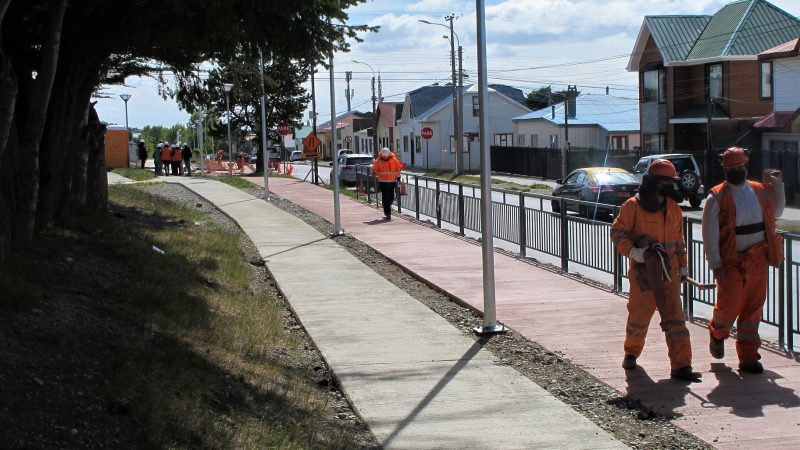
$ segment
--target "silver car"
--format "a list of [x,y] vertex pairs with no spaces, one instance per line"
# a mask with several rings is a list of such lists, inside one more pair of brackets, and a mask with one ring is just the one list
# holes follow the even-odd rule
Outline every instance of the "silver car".
[[356,174],[359,169],[363,173],[368,173],[370,168],[374,161],[373,155],[365,154],[342,154],[338,160],[338,178],[342,186],[350,184],[355,185],[356,181]]

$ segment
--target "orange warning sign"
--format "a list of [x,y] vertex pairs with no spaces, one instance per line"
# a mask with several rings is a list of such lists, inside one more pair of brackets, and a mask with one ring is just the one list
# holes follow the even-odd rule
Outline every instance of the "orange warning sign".
[[312,133],[302,140],[304,146],[303,157],[306,159],[315,159],[320,157],[319,153],[317,150],[321,144],[320,139],[314,134]]

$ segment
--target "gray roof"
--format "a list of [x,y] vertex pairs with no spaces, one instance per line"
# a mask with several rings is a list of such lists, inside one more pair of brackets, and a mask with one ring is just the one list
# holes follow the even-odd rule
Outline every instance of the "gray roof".
[[[630,131],[639,130],[639,99],[603,95],[581,94],[576,98],[576,117],[569,119],[569,125],[597,125],[609,131]],[[545,120],[555,124],[563,126],[564,120],[564,102],[555,105],[555,117],[553,117],[551,106],[511,119],[514,121],[535,120]]]
[[410,117],[415,118],[438,104],[448,98],[452,98],[453,88],[449,86],[423,86],[408,93],[411,101],[411,106]]
[[488,86],[493,89],[511,99],[521,104],[527,108],[526,99],[525,95],[523,94],[522,90],[510,86],[499,84],[489,84]]
[[701,34],[710,20],[712,16],[647,16],[645,19],[655,42],[662,54],[665,63],[673,61],[684,61],[691,50],[696,40]]

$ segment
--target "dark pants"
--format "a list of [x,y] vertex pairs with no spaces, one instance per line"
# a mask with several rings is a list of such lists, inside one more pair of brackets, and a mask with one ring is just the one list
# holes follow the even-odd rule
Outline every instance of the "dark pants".
[[390,218],[392,210],[391,207],[394,201],[396,185],[396,182],[379,182],[379,184],[382,196],[382,202],[385,216]]
[[143,159],[140,159],[141,170],[142,169],[146,168],[145,167],[145,161],[147,160]]
[[171,161],[171,165],[172,175],[182,175],[182,172],[181,161]]

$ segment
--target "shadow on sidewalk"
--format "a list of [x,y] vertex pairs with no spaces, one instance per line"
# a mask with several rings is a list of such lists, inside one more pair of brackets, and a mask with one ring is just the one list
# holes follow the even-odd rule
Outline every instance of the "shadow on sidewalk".
[[744,373],[739,373],[722,363],[712,363],[712,371],[717,380],[718,384],[708,395],[708,402],[717,407],[730,407],[730,413],[742,417],[760,417],[764,415],[763,407],[769,405],[775,405],[785,408],[795,408],[800,406],[800,399],[793,389],[780,386],[775,381],[784,378],[775,372],[766,369],[761,375]]
[[482,336],[475,341],[462,357],[458,359],[455,365],[448,370],[445,374],[420,402],[399,424],[395,430],[382,442],[384,448],[389,447],[392,441],[422,412],[428,404],[432,402],[435,398],[445,387],[482,349],[490,340],[492,336]]
[[[627,388],[625,397],[635,403],[639,402],[651,410],[653,414],[671,419],[683,416],[675,409],[686,405],[685,396],[690,393],[689,382],[678,381],[667,378],[656,381],[652,379],[643,367],[638,366],[634,369],[626,371]],[[642,419],[652,419],[646,410],[640,413]]]
[[324,238],[317,239],[306,243],[300,244],[290,248],[278,252],[263,256],[263,260],[264,259],[266,263],[267,258],[282,254],[287,253],[300,248],[315,244],[316,243],[329,240],[327,237],[322,237]]

